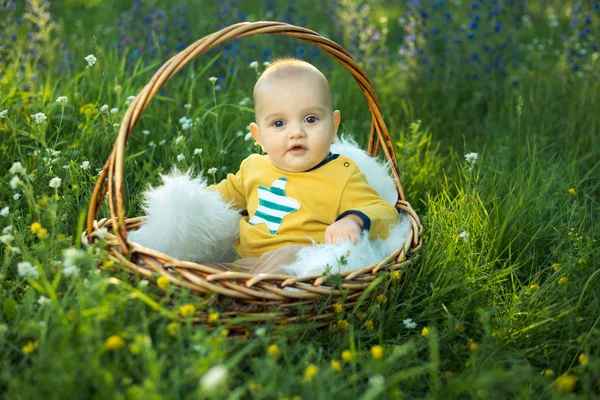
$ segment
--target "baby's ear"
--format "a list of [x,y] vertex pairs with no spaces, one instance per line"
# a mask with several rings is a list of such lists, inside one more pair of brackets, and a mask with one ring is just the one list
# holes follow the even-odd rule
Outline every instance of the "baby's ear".
[[333,139],[336,137],[337,133],[341,120],[341,113],[339,110],[335,110],[332,115],[332,127],[333,135],[332,142],[333,144]]
[[261,141],[259,125],[254,122],[253,122],[249,125],[251,134],[255,141],[261,145],[262,145]]

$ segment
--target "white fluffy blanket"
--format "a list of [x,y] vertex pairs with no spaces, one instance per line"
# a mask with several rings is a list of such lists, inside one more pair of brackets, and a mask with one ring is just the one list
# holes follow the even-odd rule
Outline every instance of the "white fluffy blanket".
[[[162,175],[163,185],[156,188],[149,188],[144,194],[143,210],[147,216],[144,225],[139,229],[129,233],[129,240],[143,246],[157,250],[181,260],[192,261],[233,261],[235,255],[234,246],[239,234],[240,213],[223,201],[218,193],[206,191],[207,182],[201,176],[193,180],[189,171],[184,173],[174,169],[167,175]],[[292,275],[298,276],[321,275],[328,266],[333,273],[358,269],[381,261],[399,248],[407,239],[410,226],[410,219],[404,216],[396,226],[391,228],[388,238],[369,241],[367,235],[362,235],[357,245],[350,242],[339,244],[314,244],[301,250],[295,263],[282,267]],[[395,205],[398,197],[393,179],[389,173],[389,166],[367,155],[352,139],[343,137],[332,144],[331,151],[345,156],[353,160],[365,175],[370,185],[390,204]],[[218,224],[205,224],[209,218],[221,220]],[[346,262],[340,263],[343,257]]]

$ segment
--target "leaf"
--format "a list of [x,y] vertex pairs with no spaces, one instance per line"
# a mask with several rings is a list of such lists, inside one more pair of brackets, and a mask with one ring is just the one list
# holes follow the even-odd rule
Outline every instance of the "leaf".
[[17,316],[18,314],[17,303],[14,299],[10,298],[5,298],[3,302],[3,310],[5,315],[8,320],[14,320]]

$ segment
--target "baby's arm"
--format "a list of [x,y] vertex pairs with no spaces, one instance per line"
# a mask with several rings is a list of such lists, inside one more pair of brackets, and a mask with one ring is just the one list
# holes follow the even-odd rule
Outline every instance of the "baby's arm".
[[241,164],[239,171],[235,174],[228,174],[227,177],[217,184],[210,185],[207,189],[213,191],[218,191],[223,199],[226,203],[231,203],[234,208],[240,210],[246,209],[247,205],[244,186],[244,165],[246,161],[245,159]]
[[[370,240],[378,238],[386,238],[389,233],[389,227],[396,224],[400,218],[397,209],[378,195],[378,193],[368,184],[365,175],[358,171],[350,177],[342,193],[340,201],[339,215],[334,223],[328,229],[336,225],[333,229],[338,230],[342,227],[337,226],[338,222],[345,221],[340,225],[347,226],[350,224],[348,219],[350,216],[352,222],[356,224],[355,228],[351,230],[352,234],[358,236],[362,230],[368,231]],[[361,228],[356,234],[356,226],[360,226]],[[358,240],[351,239],[354,243]]]

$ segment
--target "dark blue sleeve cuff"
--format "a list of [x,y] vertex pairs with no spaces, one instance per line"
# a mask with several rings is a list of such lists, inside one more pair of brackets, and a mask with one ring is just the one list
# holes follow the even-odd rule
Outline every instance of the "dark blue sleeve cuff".
[[363,224],[362,230],[364,231],[368,231],[370,230],[371,222],[370,218],[362,212],[357,210],[348,210],[346,211],[345,211],[337,217],[335,221],[337,221],[341,219],[347,215],[352,214],[359,216],[362,220]]

